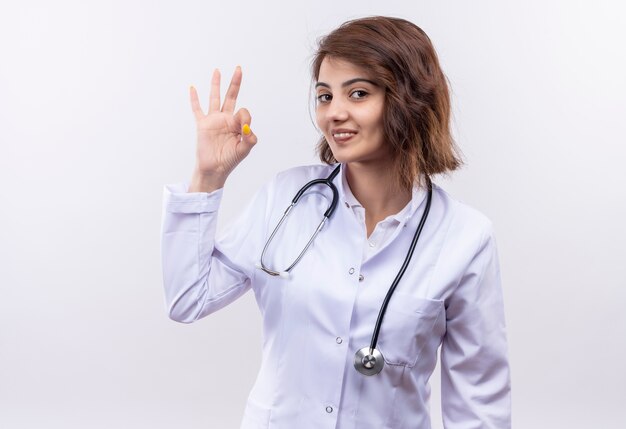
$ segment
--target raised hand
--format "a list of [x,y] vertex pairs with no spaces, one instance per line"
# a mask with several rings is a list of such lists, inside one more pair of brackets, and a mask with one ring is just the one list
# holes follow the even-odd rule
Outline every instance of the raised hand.
[[242,79],[242,71],[238,65],[233,75],[223,103],[221,105],[220,90],[220,73],[216,68],[212,77],[208,113],[204,114],[200,104],[197,92],[194,86],[190,87],[190,98],[192,110],[196,119],[197,133],[197,141],[196,164],[188,192],[209,192],[223,187],[227,177],[234,169],[248,154],[257,141],[255,134],[250,129],[251,116],[247,109],[242,108],[233,114]]

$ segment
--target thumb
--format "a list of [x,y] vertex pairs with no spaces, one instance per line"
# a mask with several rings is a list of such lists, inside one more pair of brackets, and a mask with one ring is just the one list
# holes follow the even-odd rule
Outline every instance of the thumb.
[[249,125],[250,124],[244,124],[242,128],[242,139],[247,145],[254,146],[257,142],[257,137],[252,131]]
[[253,146],[257,143],[257,136],[253,132],[250,126],[251,122],[251,118],[250,114],[246,108],[240,108],[235,115],[237,121],[240,125],[242,140],[250,149]]

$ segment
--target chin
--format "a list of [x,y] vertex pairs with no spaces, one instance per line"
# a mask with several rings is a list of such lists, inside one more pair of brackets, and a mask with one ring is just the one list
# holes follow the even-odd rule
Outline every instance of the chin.
[[331,153],[332,151],[333,156],[337,162],[342,163],[347,163],[353,161],[354,161],[354,154],[349,153],[352,152],[347,148],[340,148],[334,147],[330,144]]
[[333,156],[338,163],[346,164],[354,161],[353,157],[351,157],[345,154],[338,153],[334,151],[333,152]]

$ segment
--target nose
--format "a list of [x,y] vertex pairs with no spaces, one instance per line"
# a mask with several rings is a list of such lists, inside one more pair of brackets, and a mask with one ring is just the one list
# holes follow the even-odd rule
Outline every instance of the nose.
[[328,120],[339,122],[347,120],[349,115],[348,111],[348,107],[346,104],[346,102],[339,97],[334,97],[327,106],[326,115]]

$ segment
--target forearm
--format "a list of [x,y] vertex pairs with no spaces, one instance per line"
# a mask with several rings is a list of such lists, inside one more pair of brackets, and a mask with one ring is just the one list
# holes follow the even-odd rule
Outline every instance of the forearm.
[[179,322],[190,323],[225,305],[238,296],[237,292],[243,293],[246,276],[237,270],[221,267],[223,261],[215,247],[215,236],[218,210],[222,192],[188,194],[182,185],[166,187],[164,199],[161,246],[163,277],[166,304],[169,317]]

